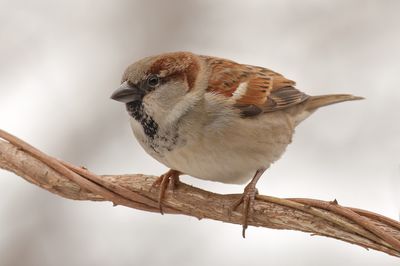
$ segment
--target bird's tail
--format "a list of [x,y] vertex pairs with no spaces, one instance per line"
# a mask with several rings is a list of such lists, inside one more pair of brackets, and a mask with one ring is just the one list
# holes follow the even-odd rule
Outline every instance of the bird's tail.
[[313,111],[321,107],[329,105],[346,101],[360,100],[364,99],[363,97],[355,96],[348,94],[330,94],[332,95],[327,95],[313,96],[309,97],[306,102],[306,108],[304,108],[308,111]]

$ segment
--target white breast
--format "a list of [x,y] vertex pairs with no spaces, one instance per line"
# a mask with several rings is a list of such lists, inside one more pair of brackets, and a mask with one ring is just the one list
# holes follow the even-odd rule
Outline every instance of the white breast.
[[257,170],[262,167],[267,167],[281,156],[287,146],[291,141],[293,130],[284,113],[278,112],[274,113],[266,114],[258,118],[243,119],[237,118],[229,123],[226,123],[223,129],[219,128],[217,133],[211,127],[207,127],[200,129],[195,127],[191,130],[202,130],[196,134],[188,134],[184,145],[164,154],[163,158],[155,158],[169,167],[180,171],[186,174],[202,179],[227,183],[243,184],[252,178]]
[[131,124],[134,134],[144,149],[153,157],[168,167],[197,178],[226,183],[242,184],[251,179],[259,168],[268,166],[280,158],[287,146],[291,141],[294,130],[294,120],[284,111],[268,113],[252,118],[241,118],[233,111],[219,106],[220,113],[212,111],[213,106],[204,106],[210,113],[204,112],[204,109],[190,112],[179,121],[176,143],[174,149],[156,151],[149,144],[149,140],[143,132],[142,126],[132,118]]

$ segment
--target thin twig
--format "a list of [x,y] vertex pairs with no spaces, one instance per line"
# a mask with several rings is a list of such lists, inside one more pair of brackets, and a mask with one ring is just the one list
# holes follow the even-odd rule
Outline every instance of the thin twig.
[[[151,186],[157,177],[138,174],[134,175],[116,175],[100,176],[93,173],[84,168],[75,166],[47,155],[21,140],[0,129],[0,138],[7,141],[0,141],[0,167],[13,172],[30,182],[58,195],[71,199],[101,201],[110,201],[117,205],[123,205],[128,207],[145,211],[158,212],[158,189]],[[339,205],[336,201],[330,202],[311,199],[285,199],[268,196],[257,195],[254,207],[254,213],[249,220],[249,225],[280,229],[297,230],[334,238],[364,247],[374,249],[391,255],[400,257],[400,223],[384,216],[360,209],[346,207]],[[180,183],[176,190],[167,192],[164,199],[164,212],[171,214],[182,214],[202,218],[207,218],[231,223],[240,224],[242,220],[242,213],[240,209],[229,214],[229,207],[241,196],[237,194],[223,195],[213,193]]]

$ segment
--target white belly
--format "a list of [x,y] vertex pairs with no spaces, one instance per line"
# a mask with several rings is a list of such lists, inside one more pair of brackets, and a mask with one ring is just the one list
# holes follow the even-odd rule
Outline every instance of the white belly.
[[195,134],[191,131],[190,137],[186,138],[183,145],[179,145],[171,151],[165,151],[159,155],[149,148],[139,124],[132,123],[133,130],[137,138],[146,151],[156,159],[170,168],[180,171],[185,174],[202,179],[226,183],[243,184],[252,178],[257,170],[262,167],[267,167],[276,160],[280,158],[286,147],[290,143],[293,132],[292,124],[288,120],[286,114],[282,112],[273,112],[256,118],[238,119],[236,123],[231,123],[216,134],[211,128],[197,128]]
[[232,149],[228,147],[224,147],[220,145],[211,144],[208,146],[198,147],[194,147],[190,149],[184,148],[178,149],[170,153],[164,158],[165,164],[184,173],[201,179],[226,183],[242,184],[251,179],[254,175],[256,170],[269,165],[267,161],[260,157],[252,156],[254,157],[245,156],[237,149]]

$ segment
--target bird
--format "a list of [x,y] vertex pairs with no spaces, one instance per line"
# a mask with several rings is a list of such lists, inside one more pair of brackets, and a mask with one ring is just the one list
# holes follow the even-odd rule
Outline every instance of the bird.
[[340,102],[364,99],[350,94],[331,94],[311,96],[297,89],[295,82],[274,71],[264,67],[242,64],[223,58],[201,55],[189,52],[170,52],[144,58],[128,66],[123,74],[120,86],[111,94],[111,99],[124,103],[128,112],[133,133],[139,143],[148,154],[170,169],[152,184],[160,187],[158,199],[161,214],[163,199],[166,189],[173,189],[180,183],[179,176],[184,174],[200,179],[231,184],[247,184],[242,195],[229,209],[230,214],[242,204],[242,234],[244,238],[249,219],[253,212],[255,198],[258,192],[256,185],[263,173],[282,156],[286,148],[291,142],[296,127],[319,108]]

